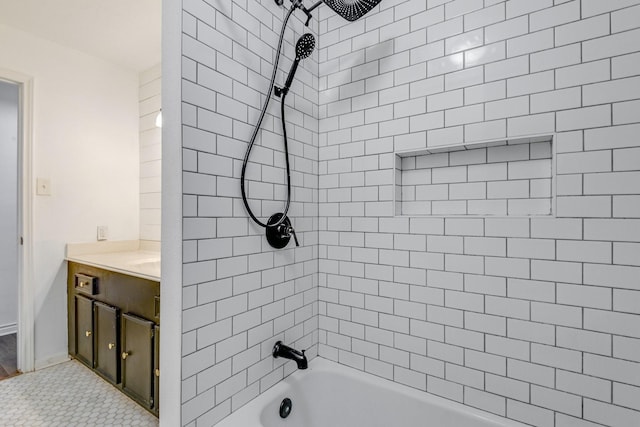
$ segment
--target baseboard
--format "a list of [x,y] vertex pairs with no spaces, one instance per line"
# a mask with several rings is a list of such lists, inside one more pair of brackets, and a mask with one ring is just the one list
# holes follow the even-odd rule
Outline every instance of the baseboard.
[[3,336],[11,334],[17,333],[17,323],[14,323],[10,324],[0,325],[0,336]]
[[70,358],[67,352],[55,355],[51,356],[45,359],[35,361],[35,370],[39,370],[68,361]]

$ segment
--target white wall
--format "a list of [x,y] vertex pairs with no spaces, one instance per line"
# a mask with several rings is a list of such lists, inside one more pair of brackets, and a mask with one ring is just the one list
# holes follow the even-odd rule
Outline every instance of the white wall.
[[[349,24],[323,6],[319,10],[319,85],[310,84],[296,101],[291,123],[313,123],[318,120],[318,253],[310,252],[309,264],[318,259],[319,355],[415,388],[537,426],[640,425],[640,187],[639,109],[640,90],[640,0],[385,0],[362,20]],[[183,24],[183,115],[184,205],[183,424],[212,424],[280,379],[282,372],[268,355],[275,325],[288,316],[264,321],[271,304],[270,267],[257,277],[264,288],[248,292],[248,301],[268,297],[257,316],[247,304],[246,277],[253,258],[273,260],[269,252],[245,256],[236,251],[255,236],[237,199],[237,164],[258,98],[244,86],[260,88],[269,72],[275,31],[282,9],[274,10],[272,1],[215,2],[215,11],[206,1],[184,1]],[[533,134],[556,134],[557,217],[513,217],[394,216],[394,152]],[[300,288],[299,267],[290,263],[285,269],[297,282],[277,284],[272,290]],[[260,354],[242,328],[253,320],[262,342]],[[208,171],[203,157],[217,165]],[[318,110],[307,108],[317,96]],[[261,69],[262,77],[246,70]]]
[[[272,1],[236,0],[225,2],[194,0],[183,2],[182,53],[182,108],[183,221],[182,424],[187,425],[212,425],[295,370],[295,363],[272,357],[271,350],[277,339],[307,351],[309,359],[316,355],[317,329],[317,101],[317,51],[300,65],[286,102],[292,182],[292,201],[289,214],[302,246],[296,248],[292,240],[286,249],[276,250],[267,245],[263,230],[250,220],[240,198],[240,171],[247,144],[267,91],[284,10]],[[270,106],[247,169],[249,202],[263,221],[284,208],[285,182],[282,130],[279,118],[280,104],[275,99]],[[291,64],[297,39],[308,29],[303,26],[300,15],[294,15],[286,33],[281,69],[288,70]],[[277,83],[282,84],[287,71],[278,73]],[[311,26],[317,31],[317,20]]]
[[156,126],[156,118],[161,109],[161,73],[160,64],[140,73],[139,80],[140,87],[139,92],[140,160],[140,240],[160,242],[161,238],[160,228],[161,220],[161,184],[162,130]]
[[[385,0],[361,21],[349,24],[325,8],[320,9],[320,200],[319,355],[410,386],[536,426],[640,425],[640,70],[640,1],[636,0]],[[554,132],[557,155],[557,217],[458,216],[430,215],[427,204],[418,215],[394,216],[393,196],[394,150],[419,150],[444,145]],[[527,178],[531,171],[514,162],[510,178]],[[474,199],[486,199],[482,192],[472,194]]]
[[0,81],[0,335],[16,332],[18,291],[17,214],[17,182],[18,144],[17,140],[18,130],[18,86],[7,82]]
[[66,314],[66,264],[63,260],[66,242],[95,242],[97,225],[108,225],[111,240],[139,239],[139,223],[138,74],[79,52],[4,26],[0,26],[0,67],[34,76],[34,139],[33,154],[34,176],[51,179],[52,196],[35,196],[34,209],[34,282],[36,298],[36,319],[35,336],[36,368],[67,355]]

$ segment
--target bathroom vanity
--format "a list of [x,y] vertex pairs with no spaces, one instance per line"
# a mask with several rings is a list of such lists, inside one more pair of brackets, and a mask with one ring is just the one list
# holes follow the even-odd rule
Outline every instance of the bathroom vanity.
[[159,254],[141,250],[103,253],[75,253],[68,249],[68,276],[67,285],[68,307],[68,344],[70,356],[81,362],[147,409],[157,415],[159,411],[159,374],[160,310],[160,291]]

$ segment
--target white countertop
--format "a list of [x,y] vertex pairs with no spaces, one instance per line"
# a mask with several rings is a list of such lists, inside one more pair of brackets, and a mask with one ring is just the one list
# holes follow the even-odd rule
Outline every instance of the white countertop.
[[67,244],[67,260],[101,268],[112,271],[133,276],[155,281],[160,281],[161,275],[160,256],[160,252],[146,247],[141,248],[142,245],[135,243],[138,241],[129,241],[125,242],[104,242],[88,244]]

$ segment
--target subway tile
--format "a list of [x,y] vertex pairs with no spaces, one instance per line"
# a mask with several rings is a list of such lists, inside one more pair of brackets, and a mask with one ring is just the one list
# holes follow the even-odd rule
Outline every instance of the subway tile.
[[555,27],[555,45],[560,46],[568,44],[597,38],[602,36],[609,35],[610,31],[610,21],[608,15],[600,15],[592,18],[585,19],[572,23]]
[[586,62],[599,59],[617,56],[638,51],[635,42],[640,34],[640,29],[637,29],[608,36],[586,41],[582,43],[582,60]]
[[580,196],[576,197],[558,197],[557,202],[557,217],[611,217],[612,213],[611,204],[611,197],[607,196]]
[[577,43],[555,48],[536,53],[531,54],[531,72],[542,71],[580,63],[581,62],[580,53],[581,52],[580,45]]
[[640,362],[640,359],[638,351],[640,347],[640,340],[631,338],[615,336],[613,338],[613,353],[614,357],[619,358]]
[[532,344],[531,351],[531,358],[532,362],[544,365],[558,368],[579,373],[582,371],[582,353],[578,351],[569,350],[547,345]]
[[638,60],[640,57],[640,53],[635,53],[621,56],[613,57],[611,60],[611,74],[612,78],[618,78],[632,76],[637,75],[640,71],[640,65],[638,64]]
[[507,40],[507,57],[511,57],[523,55],[541,51],[555,47],[554,46],[553,30],[549,29],[549,30],[540,31],[528,34]]
[[621,382],[637,386],[640,382],[640,364],[613,358],[588,354],[584,354],[584,373],[590,375],[597,377]]
[[[585,130],[585,150],[592,150],[633,147],[639,146],[634,137],[640,129],[640,124],[631,124],[629,125],[605,127],[598,129]],[[602,114],[608,114],[608,111],[602,111]]]
[[585,309],[584,318],[584,328],[590,330],[608,333],[636,338],[640,338],[640,330],[638,327],[639,320],[637,316],[631,314],[611,312],[599,310]]
[[579,329],[556,327],[556,345],[560,347],[609,356],[611,355],[612,340],[611,336],[612,335]]
[[529,96],[520,96],[522,97],[512,98],[485,103],[485,118],[488,120],[492,120],[510,117],[529,115]]
[[505,83],[503,80],[491,83],[469,87],[464,89],[464,100],[465,104],[473,104],[490,101],[498,99],[502,99],[506,97]]
[[589,399],[584,399],[584,418],[601,423],[605,423],[612,422],[612,425],[617,426],[621,426],[638,424],[640,421],[640,416],[638,411],[625,408]]
[[560,370],[556,370],[556,388],[567,392],[607,402],[611,402],[611,382],[609,381],[577,373]]
[[555,341],[555,331],[553,326],[551,325],[509,318],[507,321],[508,337],[513,339],[517,339],[545,344],[553,345]]
[[529,71],[529,56],[524,55],[488,64],[485,65],[485,82],[490,82],[528,74],[533,70]]
[[609,80],[611,76],[611,67],[609,59],[605,59],[596,61],[565,67],[555,69],[556,87],[560,88],[581,85]]
[[604,13],[618,10],[626,7],[635,4],[636,2],[632,0],[619,0],[611,2],[605,3],[600,2],[597,0],[582,0],[582,16],[583,18],[601,14]]
[[583,86],[584,105],[592,105],[640,98],[640,89],[637,88],[640,86],[640,77],[635,77],[631,78],[614,80],[609,82],[597,83]]
[[557,159],[557,170],[558,174],[573,173],[604,172],[610,172],[612,163],[611,156],[611,151],[591,151],[589,152],[578,152],[574,153],[558,154]]
[[611,290],[604,287],[598,287],[557,283],[557,299],[560,304],[574,305],[582,307],[587,307],[605,309],[612,309],[612,303]]
[[537,134],[545,134],[551,132],[556,128],[555,121],[555,113],[542,113],[544,114],[539,114],[513,118],[509,118],[507,121],[508,136],[517,136]]
[[505,4],[497,4],[495,5],[489,6],[474,12],[465,15],[464,20],[464,30],[467,31],[477,28],[484,27],[497,22],[503,21],[505,18]]
[[507,374],[509,378],[549,387],[553,387],[555,380],[555,370],[549,367],[512,359],[507,359]]
[[528,16],[520,16],[520,17],[504,21],[485,27],[484,32],[485,37],[484,42],[488,44],[508,39],[512,39],[528,32]]
[[640,100],[635,100],[631,101],[623,102],[613,104],[613,124],[615,125],[635,123],[640,122]]
[[485,387],[487,391],[493,393],[503,396],[521,400],[522,401],[529,401],[529,389],[530,387],[528,383],[511,379],[506,377],[488,374],[487,374],[485,379],[486,385]]
[[530,23],[530,31],[536,31],[541,29],[550,28],[580,19],[580,0],[575,0],[557,5],[553,7],[534,12],[529,15]]
[[448,20],[458,16],[467,14],[479,9],[482,9],[484,5],[482,0],[455,0],[446,4],[445,5],[445,18]]
[[578,396],[572,394],[566,393],[548,388],[545,388],[533,385],[531,392],[531,403],[541,407],[546,408],[563,413],[573,415],[578,417],[582,416],[582,399]]
[[557,122],[556,129],[559,131],[563,131],[579,129],[584,129],[609,126],[611,125],[611,109],[610,105],[602,105],[600,106],[579,108],[571,110],[563,111],[557,113]]
[[464,403],[467,405],[502,416],[504,416],[506,412],[506,402],[504,398],[469,387],[464,389]]
[[569,88],[571,89],[566,89],[531,95],[531,113],[533,114],[542,112],[563,110],[580,107],[582,103],[582,98],[580,88]]

